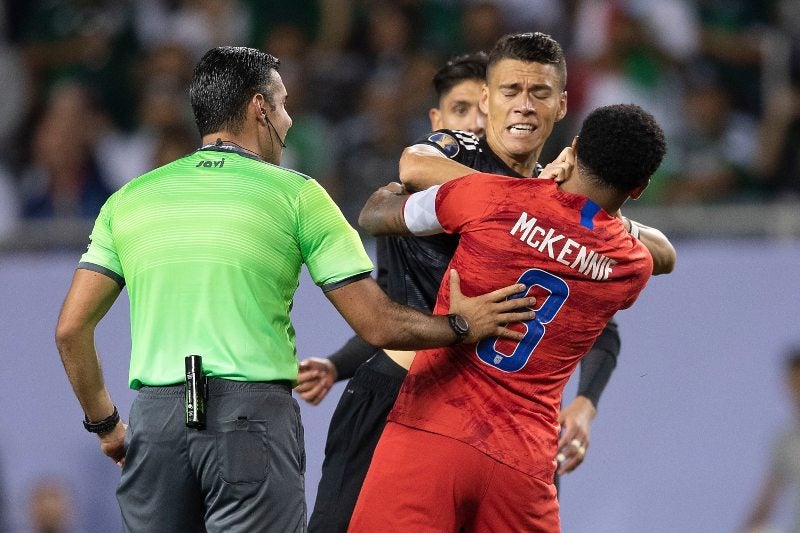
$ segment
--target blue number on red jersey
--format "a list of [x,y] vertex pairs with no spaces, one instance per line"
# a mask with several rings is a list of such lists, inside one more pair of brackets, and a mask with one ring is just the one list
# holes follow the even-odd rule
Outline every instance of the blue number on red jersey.
[[555,275],[539,269],[530,269],[521,275],[517,283],[523,283],[526,288],[521,292],[511,296],[510,299],[524,297],[532,287],[539,286],[547,290],[549,294],[536,312],[535,318],[522,323],[526,329],[524,337],[517,345],[510,355],[499,352],[496,348],[498,337],[488,337],[479,342],[476,348],[477,355],[483,362],[506,372],[516,372],[523,368],[546,332],[545,324],[549,323],[554,318],[565,302],[569,294],[569,289],[565,281]]

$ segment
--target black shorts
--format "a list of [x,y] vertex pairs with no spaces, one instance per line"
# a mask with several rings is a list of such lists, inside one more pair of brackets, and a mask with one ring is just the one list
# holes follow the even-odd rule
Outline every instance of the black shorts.
[[394,404],[407,371],[391,359],[382,351],[378,351],[373,357],[359,367],[343,392],[332,417],[327,438],[322,472],[315,503],[308,527],[309,533],[345,533],[378,441],[386,424],[386,419]]

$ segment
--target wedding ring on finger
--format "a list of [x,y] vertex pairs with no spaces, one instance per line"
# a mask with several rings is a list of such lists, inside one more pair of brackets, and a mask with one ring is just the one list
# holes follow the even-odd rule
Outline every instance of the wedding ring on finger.
[[571,440],[569,444],[569,445],[578,449],[582,448],[583,446],[582,442],[578,439],[576,438],[572,440]]

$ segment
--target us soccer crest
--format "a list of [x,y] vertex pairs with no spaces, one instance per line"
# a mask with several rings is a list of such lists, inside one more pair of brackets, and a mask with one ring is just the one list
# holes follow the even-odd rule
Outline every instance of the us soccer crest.
[[452,135],[442,132],[435,132],[429,136],[427,140],[439,146],[448,158],[453,158],[459,151],[459,143]]

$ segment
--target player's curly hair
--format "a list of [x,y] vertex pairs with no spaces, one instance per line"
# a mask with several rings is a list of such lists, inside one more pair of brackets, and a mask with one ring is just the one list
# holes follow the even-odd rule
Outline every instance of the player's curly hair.
[[254,48],[225,46],[212,49],[205,54],[195,68],[189,92],[192,109],[201,136],[223,130],[239,132],[243,126],[247,103],[257,93],[261,93],[270,105],[274,106],[273,100],[274,94],[271,71],[278,70],[280,63],[276,57]]
[[488,62],[488,56],[485,52],[481,51],[475,53],[462,55],[451,58],[435,75],[433,79],[433,84],[438,98],[440,99],[450,91],[456,85],[466,80],[474,80],[484,82],[486,75],[486,69]]
[[625,193],[647,184],[651,176],[659,167],[666,152],[666,143],[663,131],[651,114],[635,104],[620,104],[600,107],[591,112],[583,122],[578,138],[576,148],[577,162],[582,173],[593,178],[599,183]]
[[490,71],[493,66],[501,60],[508,59],[555,65],[560,77],[562,90],[566,87],[567,77],[567,71],[566,62],[563,50],[559,43],[549,35],[539,32],[505,34],[497,42],[489,54],[489,62],[486,71]]

